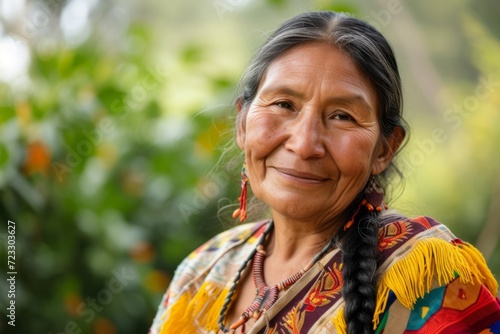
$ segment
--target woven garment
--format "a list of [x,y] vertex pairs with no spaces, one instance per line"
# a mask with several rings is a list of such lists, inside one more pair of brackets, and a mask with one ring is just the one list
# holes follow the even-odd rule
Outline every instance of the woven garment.
[[[486,265],[483,257],[474,247],[458,239],[443,225],[428,217],[419,217],[391,222],[379,228],[379,250],[381,255],[378,265],[377,303],[373,321],[374,333],[500,333],[500,300],[496,297],[498,285]],[[240,266],[256,246],[258,239],[267,226],[267,221],[238,226],[215,237],[188,256],[178,268],[169,288],[162,301],[150,331],[151,334],[210,334],[219,332],[217,321],[223,304]],[[335,248],[317,262],[309,271],[287,290],[247,333],[251,334],[326,333],[346,333],[346,326],[343,314],[341,252]]]

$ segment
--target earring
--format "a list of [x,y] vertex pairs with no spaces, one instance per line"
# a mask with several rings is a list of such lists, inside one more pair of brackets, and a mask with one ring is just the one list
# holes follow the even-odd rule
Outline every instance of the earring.
[[380,212],[384,209],[388,208],[383,201],[384,197],[383,189],[377,181],[375,176],[372,175],[364,191],[364,197],[351,219],[346,223],[344,227],[344,232],[348,229],[354,224],[355,218],[363,205],[367,210],[371,212],[375,210],[375,211]]
[[246,209],[247,191],[247,187],[249,179],[248,178],[246,171],[246,163],[244,163],[242,167],[241,174],[241,193],[238,199],[240,203],[240,204],[239,208],[234,211],[232,217],[235,218],[240,217],[240,222],[242,222],[246,219],[247,215]]

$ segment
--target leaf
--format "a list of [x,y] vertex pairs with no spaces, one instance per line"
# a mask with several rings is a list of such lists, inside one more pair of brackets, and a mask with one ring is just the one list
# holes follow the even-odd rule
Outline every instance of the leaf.
[[9,159],[9,153],[7,149],[4,145],[0,143],[0,167],[2,167],[6,164]]

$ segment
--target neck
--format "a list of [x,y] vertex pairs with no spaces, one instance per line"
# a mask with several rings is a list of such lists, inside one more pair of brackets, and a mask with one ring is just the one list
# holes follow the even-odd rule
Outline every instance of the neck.
[[329,243],[342,228],[342,224],[343,220],[323,222],[318,223],[314,222],[298,220],[292,220],[273,212],[274,227],[274,231],[269,239],[265,248],[268,256],[284,263],[290,261],[302,263],[311,259],[320,252],[323,247]]

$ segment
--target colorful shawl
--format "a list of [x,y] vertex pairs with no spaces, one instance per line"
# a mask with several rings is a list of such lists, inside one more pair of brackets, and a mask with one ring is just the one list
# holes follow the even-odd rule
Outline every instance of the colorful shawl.
[[[373,322],[375,333],[500,333],[500,299],[496,298],[498,285],[486,265],[483,257],[473,246],[458,239],[443,225],[428,217],[418,217],[393,222],[381,227],[379,233],[379,251],[377,301]],[[169,289],[163,299],[150,331],[151,334],[208,334],[218,333],[218,316],[239,267],[255,247],[259,237],[267,225],[267,221],[239,226],[217,236],[199,248],[186,258],[178,268]],[[318,262],[298,281],[288,289],[248,332],[249,334],[328,333],[346,333],[346,325],[343,314],[341,251],[334,249]]]

